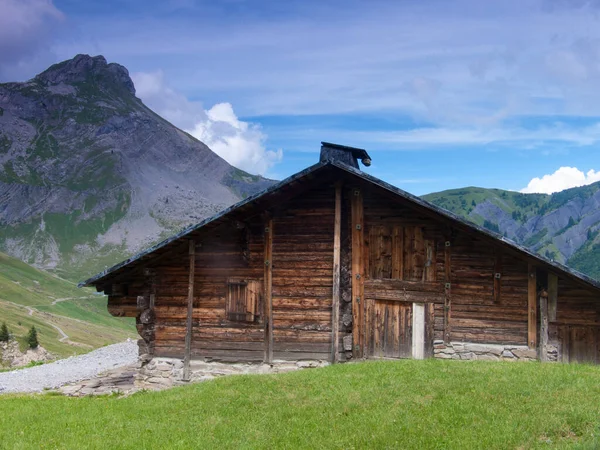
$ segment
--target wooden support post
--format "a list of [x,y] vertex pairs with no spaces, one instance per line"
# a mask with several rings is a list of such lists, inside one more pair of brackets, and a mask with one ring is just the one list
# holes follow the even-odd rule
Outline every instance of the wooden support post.
[[364,222],[363,199],[362,192],[358,188],[352,190],[351,208],[352,226],[352,310],[353,322],[352,326],[353,340],[353,358],[359,358],[363,357],[364,343],[365,302],[363,293],[364,289],[364,285],[363,281],[364,275],[363,254],[364,238],[363,234],[364,228]]
[[558,288],[558,276],[552,273],[548,273],[548,320],[552,322],[557,320],[557,310]]
[[502,266],[502,252],[500,249],[496,249],[495,252],[494,277],[493,293],[493,297],[494,303],[499,304],[501,301],[501,288]]
[[264,242],[264,330],[264,362],[269,364],[273,362],[273,342],[272,287],[272,271],[273,263],[272,259],[273,233],[273,221],[269,214],[265,219]]
[[535,350],[537,347],[537,296],[538,298],[537,289],[537,282],[536,267],[530,263],[528,266],[528,344],[529,348]]
[[445,271],[445,287],[444,310],[444,341],[446,344],[450,342],[451,336],[451,241],[447,240],[445,243],[444,263]]
[[190,380],[190,370],[191,350],[193,330],[193,317],[194,295],[195,258],[195,241],[191,238],[189,241],[189,266],[188,287],[187,310],[186,325],[185,348],[183,375],[183,380],[188,381]]
[[341,248],[341,218],[342,196],[342,186],[340,181],[335,185],[335,208],[334,231],[334,244],[333,267],[332,314],[332,338],[331,361],[333,364],[339,361],[339,325],[340,303],[340,279],[341,275],[340,270]]
[[548,298],[545,292],[539,297],[540,307],[540,334],[539,357],[540,361],[544,362],[547,361],[548,329]]

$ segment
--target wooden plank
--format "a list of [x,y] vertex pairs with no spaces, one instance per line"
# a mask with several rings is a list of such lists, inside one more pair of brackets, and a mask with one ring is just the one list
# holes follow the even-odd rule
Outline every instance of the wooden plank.
[[268,363],[272,363],[273,359],[273,315],[272,292],[272,269],[273,263],[272,259],[273,255],[273,218],[269,215],[265,219],[264,240],[264,289],[265,293],[264,298],[264,362]]
[[365,280],[364,285],[365,289],[397,291],[409,291],[440,294],[444,293],[444,284],[440,282],[428,282],[396,280]]
[[425,266],[423,276],[423,282],[432,282],[436,280],[436,263],[435,242],[430,239],[425,239]]
[[424,359],[425,355],[424,353],[425,347],[425,305],[422,303],[413,303],[412,308],[413,308],[412,315],[412,355],[413,359]]
[[404,231],[403,227],[399,226],[394,226],[392,234],[392,278],[395,279],[402,280],[404,277],[403,259],[404,255]]
[[341,274],[340,270],[341,248],[341,218],[342,196],[342,188],[341,183],[337,182],[335,189],[335,208],[334,231],[333,283],[332,310],[332,330],[331,361],[334,365],[339,360],[339,338],[338,340],[339,328],[340,300],[340,282]]
[[195,264],[195,241],[192,239],[189,240],[189,265],[188,288],[187,311],[184,361],[183,376],[183,380],[190,381],[190,371],[191,349],[193,329],[193,318],[194,286]]
[[558,277],[556,274],[549,272],[548,275],[548,321],[552,322],[557,320],[557,311],[558,289]]
[[500,249],[496,249],[495,252],[494,274],[493,295],[494,303],[499,304],[501,301],[501,287],[502,265],[502,252]]
[[528,266],[528,345],[530,349],[537,349],[537,296],[538,298],[537,289],[537,282],[536,267],[530,263]]
[[539,357],[542,362],[548,361],[547,360],[548,330],[549,321],[548,312],[548,298],[545,296],[540,296],[540,336]]
[[353,321],[352,325],[353,341],[353,358],[361,358],[364,352],[365,337],[364,339],[365,303],[363,292],[363,279],[364,275],[363,254],[364,238],[363,234],[364,226],[363,193],[358,189],[353,189],[351,195],[352,250],[352,309]]
[[444,342],[449,344],[451,335],[451,261],[451,243],[448,239],[444,245],[444,259],[445,281],[444,315]]
[[433,350],[435,327],[435,306],[433,303],[425,304],[425,345],[424,352],[425,358],[430,358],[434,356]]

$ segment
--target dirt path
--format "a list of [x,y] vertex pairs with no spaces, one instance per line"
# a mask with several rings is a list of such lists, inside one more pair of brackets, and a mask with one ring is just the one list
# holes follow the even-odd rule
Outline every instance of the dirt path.
[[[43,319],[47,316],[55,317],[75,321],[81,323],[87,323],[79,319],[72,318],[47,312],[42,312],[30,306],[21,305],[10,301],[2,300],[7,303],[9,303],[18,307],[22,307],[28,309],[28,315],[31,316],[35,313]],[[47,324],[51,326],[57,330],[61,336],[58,341],[75,346],[93,348],[91,345],[81,343],[69,340],[69,336],[58,326],[48,320],[44,320]]]

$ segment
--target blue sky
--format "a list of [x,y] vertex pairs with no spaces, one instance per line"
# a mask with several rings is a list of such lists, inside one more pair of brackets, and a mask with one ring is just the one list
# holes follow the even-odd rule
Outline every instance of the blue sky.
[[471,185],[546,192],[600,180],[600,77],[600,1],[594,0],[420,1],[202,1],[182,0],[150,1],[0,0],[0,81],[25,81],[51,64],[81,54],[102,55],[129,68],[139,97],[164,117],[203,140],[228,161],[248,171],[281,179],[317,161],[320,140],[367,148],[374,161],[368,172],[416,194]]

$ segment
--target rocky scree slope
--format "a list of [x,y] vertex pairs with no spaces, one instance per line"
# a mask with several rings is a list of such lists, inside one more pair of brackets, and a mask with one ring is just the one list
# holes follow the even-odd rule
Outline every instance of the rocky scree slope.
[[591,185],[570,189],[550,195],[540,194],[526,194],[510,191],[473,187],[451,190],[425,195],[424,199],[453,212],[469,220],[507,237],[549,258],[567,265],[590,276],[600,280],[600,182]]
[[70,279],[82,279],[189,225],[196,222],[241,199],[271,185],[273,181],[246,173],[231,166],[201,142],[167,122],[144,105],[135,95],[135,88],[126,68],[116,63],[108,64],[103,56],[78,55],[72,59],[54,65],[27,82],[0,84],[0,237],[0,250],[40,267],[53,270]]

